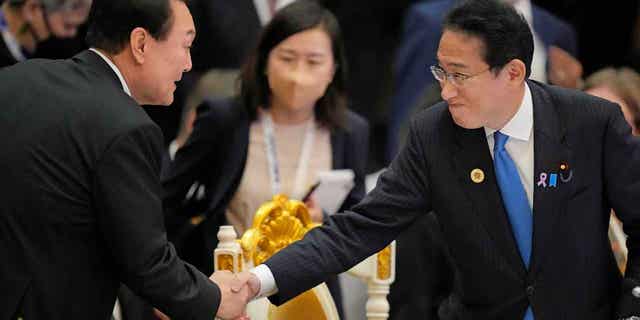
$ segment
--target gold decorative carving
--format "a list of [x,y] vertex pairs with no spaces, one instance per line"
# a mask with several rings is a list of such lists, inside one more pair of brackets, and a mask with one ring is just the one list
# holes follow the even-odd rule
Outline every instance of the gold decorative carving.
[[380,251],[377,255],[377,275],[380,280],[386,280],[390,278],[391,274],[391,246],[387,246],[387,247]]
[[234,272],[233,263],[233,256],[228,254],[223,254],[218,256],[218,266],[217,270],[227,270],[233,272]]
[[321,302],[311,289],[309,290],[278,307],[270,305],[268,313],[268,320],[288,320],[293,319],[316,320],[328,320],[323,310]]
[[319,225],[312,222],[307,208],[303,202],[296,200],[289,200],[287,196],[279,194],[273,197],[272,201],[267,202],[259,208],[254,218],[252,227],[244,233],[240,241],[244,254],[253,261],[254,265],[258,265],[262,263],[277,252],[294,242],[301,239],[307,231]]

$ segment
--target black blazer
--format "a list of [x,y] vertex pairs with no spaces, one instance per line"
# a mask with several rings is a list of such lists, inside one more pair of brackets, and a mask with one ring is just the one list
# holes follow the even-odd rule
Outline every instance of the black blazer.
[[28,319],[110,319],[120,281],[170,316],[181,319],[213,319],[220,299],[219,289],[204,275],[178,258],[172,245],[167,241],[163,222],[159,176],[161,166],[162,134],[133,99],[126,94],[112,69],[96,53],[85,51],[71,59],[54,61],[35,59],[0,70],[0,99],[4,102],[0,118],[0,149],[3,155],[0,159],[0,195],[0,286],[3,295],[0,301],[0,319],[8,319],[17,313]]
[[[536,319],[613,319],[617,303],[621,303],[617,316],[629,315],[632,310],[637,316],[638,299],[632,299],[630,286],[635,285],[640,265],[638,261],[640,216],[637,205],[640,197],[640,140],[632,135],[618,105],[585,94],[529,81],[534,105],[534,176],[537,183],[542,172],[560,174],[560,164],[567,164],[571,170],[562,174],[569,182],[561,182],[556,188],[535,186],[533,205],[534,227],[532,261],[527,271],[519,255],[501,199],[483,129],[466,130],[455,125],[444,102],[421,112],[413,119],[406,146],[379,180],[376,188],[350,211],[332,216],[327,224],[308,233],[305,238],[275,255],[265,263],[273,272],[279,292],[270,299],[278,305],[320,282],[330,274],[341,272],[385,246],[418,217],[432,210],[436,213],[456,271],[453,298],[457,304],[456,312],[459,319],[522,319],[527,305],[531,305]],[[628,235],[629,261],[625,282],[617,269],[607,236],[610,208],[618,214]],[[485,176],[483,183],[472,183],[469,173],[475,168],[483,169]]]
[[[213,272],[213,252],[217,245],[217,233],[219,226],[226,223],[224,214],[231,199],[235,194],[243,174],[247,158],[249,139],[250,120],[246,109],[233,99],[205,101],[201,107],[209,110],[198,117],[192,134],[187,143],[176,154],[175,160],[163,170],[162,178],[166,193],[165,198],[165,211],[168,215],[167,220],[170,225],[181,225],[170,221],[180,220],[194,214],[205,213],[207,218],[199,227],[197,243],[203,243],[204,247],[198,249],[194,256],[190,253],[185,252],[186,259],[206,272]],[[355,186],[348,196],[342,207],[347,208],[359,202],[365,194],[364,183],[369,134],[367,121],[351,112],[347,112],[346,117],[345,129],[332,129],[331,134],[332,163],[334,169],[352,169],[355,174]],[[205,190],[203,200],[198,202],[185,201],[185,196],[195,181],[201,184]],[[194,241],[190,241],[191,245],[184,250],[193,250]]]

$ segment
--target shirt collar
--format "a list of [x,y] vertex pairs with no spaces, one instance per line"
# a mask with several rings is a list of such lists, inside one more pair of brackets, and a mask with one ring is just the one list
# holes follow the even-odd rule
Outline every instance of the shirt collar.
[[129,88],[123,76],[117,66],[107,57],[98,50],[94,48],[90,48],[89,50],[92,51],[102,58],[111,68],[117,76],[120,81],[123,88],[123,89],[127,95],[131,96],[131,93]]
[[[529,141],[531,135],[533,124],[533,102],[530,89],[527,83],[525,81],[525,90],[523,98],[519,108],[516,113],[502,129],[500,129],[500,132],[510,137],[524,141]],[[492,134],[497,130],[486,127],[484,127],[487,136]]]

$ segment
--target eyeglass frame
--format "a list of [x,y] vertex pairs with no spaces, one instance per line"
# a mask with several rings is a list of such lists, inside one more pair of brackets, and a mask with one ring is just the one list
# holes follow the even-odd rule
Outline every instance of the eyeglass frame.
[[[450,73],[445,70],[441,66],[437,65],[432,65],[429,69],[436,80],[441,83],[445,81],[445,80],[456,87],[460,87],[464,86],[467,80],[473,78],[486,72],[492,69],[492,67],[489,67],[486,69],[477,73],[470,75],[465,74],[456,72]],[[444,78],[439,79],[436,73],[440,71],[444,74]]]

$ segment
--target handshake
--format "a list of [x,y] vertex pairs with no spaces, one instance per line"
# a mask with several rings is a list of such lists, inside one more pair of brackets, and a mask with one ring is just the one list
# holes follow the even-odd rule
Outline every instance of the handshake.
[[220,304],[216,316],[217,318],[222,319],[248,320],[245,310],[247,303],[257,296],[260,291],[260,281],[255,275],[247,271],[236,274],[225,270],[221,271],[216,271],[209,279],[217,284],[221,291]]

